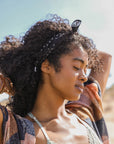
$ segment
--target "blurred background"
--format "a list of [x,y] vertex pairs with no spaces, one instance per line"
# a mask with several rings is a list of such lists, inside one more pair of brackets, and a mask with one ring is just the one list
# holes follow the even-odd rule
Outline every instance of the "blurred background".
[[[56,14],[62,17],[63,18],[68,18],[71,24],[75,19],[79,19],[83,21],[80,27],[80,33],[93,39],[95,44],[98,49],[107,52],[112,55],[112,57],[114,57],[114,46],[113,42],[114,36],[114,1],[112,0],[57,0],[56,1],[52,0],[9,0],[0,0],[0,42],[4,40],[5,36],[12,35],[16,36],[17,37],[23,36],[26,31],[35,23],[40,20],[42,20],[46,18],[51,14]],[[114,114],[113,116],[114,110],[114,66],[113,68],[114,62],[114,58],[113,58],[112,59],[112,64],[110,73],[106,88],[105,94],[103,95],[104,115],[107,125],[111,142],[114,143]],[[0,101],[5,104],[7,97],[8,99],[8,95],[4,94],[1,94],[3,95],[0,95]]]

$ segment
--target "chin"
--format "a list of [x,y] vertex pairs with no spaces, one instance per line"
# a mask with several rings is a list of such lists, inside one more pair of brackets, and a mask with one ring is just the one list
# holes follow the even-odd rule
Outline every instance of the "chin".
[[80,97],[81,94],[77,95],[70,97],[69,101],[77,101],[81,98]]

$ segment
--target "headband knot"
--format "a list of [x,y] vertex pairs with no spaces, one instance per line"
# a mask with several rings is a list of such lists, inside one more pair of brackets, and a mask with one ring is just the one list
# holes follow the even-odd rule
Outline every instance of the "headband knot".
[[72,30],[73,32],[77,32],[79,27],[81,23],[81,20],[77,20],[73,21],[72,25],[71,23]]

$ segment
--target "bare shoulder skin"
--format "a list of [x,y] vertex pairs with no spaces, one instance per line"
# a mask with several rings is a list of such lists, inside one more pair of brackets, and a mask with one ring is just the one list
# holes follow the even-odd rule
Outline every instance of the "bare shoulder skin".
[[101,62],[102,61],[103,62],[102,67],[102,69],[100,71],[92,69],[91,68],[91,72],[89,76],[91,76],[96,80],[97,80],[100,85],[101,89],[102,96],[105,90],[106,86],[106,85],[110,71],[112,56],[111,55],[105,52],[99,51],[97,51],[98,55],[98,56]]
[[3,119],[3,115],[0,109],[0,143],[2,143],[2,127]]

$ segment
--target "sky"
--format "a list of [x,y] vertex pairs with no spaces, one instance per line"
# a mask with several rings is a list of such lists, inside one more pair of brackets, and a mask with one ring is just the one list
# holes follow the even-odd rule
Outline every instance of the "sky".
[[56,14],[62,17],[63,18],[68,18],[71,24],[74,20],[78,19],[82,20],[82,23],[80,27],[80,33],[88,37],[93,39],[93,40],[96,45],[97,49],[107,52],[112,55],[112,64],[109,78],[107,84],[107,88],[111,86],[114,82],[114,66],[114,54],[114,43],[113,45],[114,37],[114,6],[114,0],[0,0],[0,42],[3,41],[5,36],[12,35],[17,36],[15,37],[23,36],[26,31],[34,24],[38,21],[40,20],[44,20],[50,13],[52,14]]

